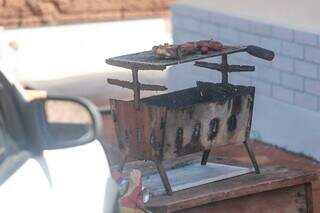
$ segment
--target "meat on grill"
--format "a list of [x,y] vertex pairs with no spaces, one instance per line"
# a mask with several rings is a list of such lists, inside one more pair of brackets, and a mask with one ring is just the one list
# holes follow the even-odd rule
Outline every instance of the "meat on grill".
[[200,40],[202,41],[191,42],[187,42],[180,45],[172,45],[166,44],[152,47],[153,52],[159,57],[161,58],[174,59],[178,59],[184,56],[198,53],[199,52],[202,54],[207,54],[211,51],[219,51],[223,49],[223,44],[220,42],[212,40]]

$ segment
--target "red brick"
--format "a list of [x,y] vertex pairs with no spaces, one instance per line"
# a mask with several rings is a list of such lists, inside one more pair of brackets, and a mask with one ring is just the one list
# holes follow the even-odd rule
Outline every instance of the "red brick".
[[170,4],[173,0],[121,0],[123,1],[115,0],[48,0],[44,1],[32,0],[14,0],[6,1],[0,0],[0,25],[7,27],[32,26],[61,24],[98,21],[103,21],[124,19],[133,18],[140,18],[162,16],[168,16]]

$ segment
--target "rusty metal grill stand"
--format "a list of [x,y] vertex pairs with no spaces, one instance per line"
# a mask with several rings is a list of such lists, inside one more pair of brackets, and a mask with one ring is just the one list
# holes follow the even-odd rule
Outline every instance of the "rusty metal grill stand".
[[[197,66],[217,71],[221,72],[221,80],[222,84],[228,84],[228,73],[235,72],[251,72],[255,71],[255,67],[254,66],[242,65],[229,65],[228,62],[228,54],[224,54],[222,55],[221,56],[221,64],[205,62],[203,61],[196,61],[194,65]],[[244,144],[249,156],[256,173],[259,174],[260,170],[253,151],[250,145],[247,141],[243,141]],[[201,165],[206,165],[210,152],[210,150],[205,150],[202,156]]]
[[197,66],[214,70],[221,72],[222,80],[221,80],[223,84],[228,84],[228,73],[235,72],[251,72],[255,71],[255,67],[254,66],[240,65],[229,65],[228,63],[227,54],[223,54],[221,57],[221,64],[205,62],[200,61],[196,61],[194,65]]
[[[270,61],[274,59],[274,52],[255,46],[241,46],[235,47],[229,46],[225,46],[223,50],[217,52],[213,52],[206,55],[196,54],[177,59],[165,59],[165,60],[157,58],[151,51],[149,51],[107,59],[105,63],[115,66],[126,68],[132,70],[132,82],[124,81],[116,79],[107,79],[108,83],[125,88],[133,90],[134,96],[134,102],[136,111],[140,109],[140,90],[163,91],[167,90],[166,86],[140,84],[138,77],[138,70],[164,70],[167,66],[194,61],[196,61],[194,65],[197,66],[214,70],[221,72],[222,76],[222,84],[228,84],[228,73],[233,72],[242,72],[255,71],[255,66],[228,65],[227,55],[239,52],[246,52],[253,56]],[[171,186],[164,168],[161,161],[155,159],[154,161],[168,196],[172,194]],[[252,149],[250,145],[247,141],[243,141],[244,144],[252,163],[256,173],[260,173],[259,167]],[[197,60],[212,57],[216,57],[221,55],[221,64],[197,61]],[[210,150],[204,150],[202,158],[201,165],[206,165],[209,156]]]
[[134,96],[134,101],[136,110],[139,110],[140,106],[140,92],[141,90],[158,91],[163,91],[167,90],[167,87],[159,85],[155,85],[141,84],[139,81],[138,72],[140,71],[136,68],[134,68],[130,71],[132,71],[132,82],[124,81],[116,79],[107,79],[108,83],[114,85],[129,89],[133,90]]

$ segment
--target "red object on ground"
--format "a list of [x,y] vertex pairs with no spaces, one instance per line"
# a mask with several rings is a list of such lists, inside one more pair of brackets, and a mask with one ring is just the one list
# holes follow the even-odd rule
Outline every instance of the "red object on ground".
[[144,204],[143,200],[142,189],[141,172],[138,170],[134,170],[130,173],[129,180],[129,185],[127,193],[120,199],[120,206],[126,208],[135,208],[138,206],[143,206]]
[[141,193],[142,191],[142,184],[140,183],[131,193],[130,195],[125,196],[120,199],[120,203],[121,207],[132,208],[136,208],[138,206],[143,206],[143,197]]

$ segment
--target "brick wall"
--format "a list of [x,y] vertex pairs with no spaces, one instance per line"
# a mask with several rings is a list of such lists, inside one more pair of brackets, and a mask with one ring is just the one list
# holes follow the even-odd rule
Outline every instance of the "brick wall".
[[[212,38],[231,44],[258,45],[273,50],[276,54],[275,60],[272,63],[263,61],[245,54],[238,54],[231,57],[231,63],[240,64],[256,65],[256,71],[253,73],[234,73],[230,75],[230,79],[231,83],[254,85],[257,90],[257,95],[265,96],[286,103],[315,112],[320,111],[320,77],[319,73],[320,57],[320,50],[319,35],[294,29],[263,23],[223,14],[182,4],[175,4],[172,8],[172,17],[174,42],[179,43],[186,41],[201,39]],[[182,68],[172,68],[177,69],[176,73],[172,73],[172,75],[187,74],[187,79],[184,85],[180,85],[182,87],[199,78],[198,74],[204,74],[204,79],[210,80],[219,81],[219,75],[208,71],[200,71],[200,68],[194,68],[191,63]],[[173,86],[179,86],[180,82],[175,82]]]
[[0,0],[0,26],[13,27],[25,26],[46,25],[83,22],[94,21],[101,21],[134,18],[139,18],[159,16],[167,15],[169,10],[169,5],[173,0]]

